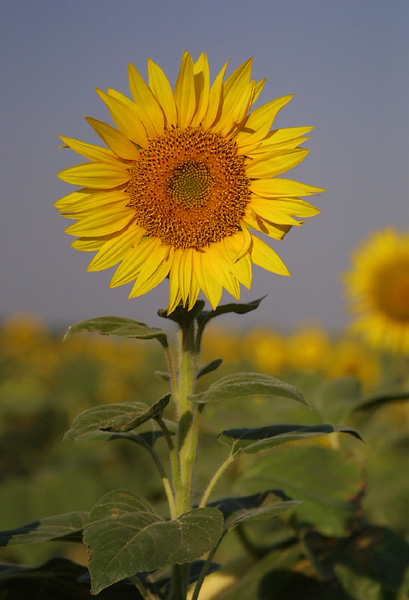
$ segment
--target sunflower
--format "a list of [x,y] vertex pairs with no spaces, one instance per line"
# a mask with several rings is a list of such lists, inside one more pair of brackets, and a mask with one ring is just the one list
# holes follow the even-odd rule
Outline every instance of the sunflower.
[[255,234],[260,232],[280,241],[292,226],[302,225],[298,219],[315,215],[320,211],[299,197],[313,195],[324,190],[277,176],[302,162],[309,150],[298,147],[312,127],[271,129],[276,114],[293,96],[280,97],[249,112],[265,84],[251,79],[251,58],[224,80],[227,62],[210,86],[208,58],[203,52],[195,63],[185,51],[173,93],[168,80],[158,65],[148,60],[149,86],[133,65],[129,64],[129,83],[132,99],[112,89],[96,91],[107,107],[115,126],[87,117],[88,122],[107,147],[101,147],[62,136],[63,144],[91,161],[64,170],[58,175],[63,181],[82,187],[57,201],[55,205],[63,216],[76,221],[65,232],[79,238],[71,244],[79,251],[98,251],[87,269],[93,271],[107,269],[119,263],[109,287],[119,286],[134,281],[129,297],[139,297],[169,277],[169,313],[181,302],[191,308],[202,290],[214,309],[218,305],[224,288],[238,300],[240,295],[240,283],[250,289],[253,263],[271,272],[288,275],[288,270],[274,250]]
[[409,234],[401,234],[389,227],[385,230],[373,233],[369,238],[352,256],[352,268],[345,276],[345,281],[351,302],[351,310],[358,315],[352,326],[354,331],[364,335],[372,345],[397,353],[409,354]]

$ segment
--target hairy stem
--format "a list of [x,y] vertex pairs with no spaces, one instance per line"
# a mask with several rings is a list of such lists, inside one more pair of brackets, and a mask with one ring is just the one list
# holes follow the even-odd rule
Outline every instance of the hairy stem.
[[233,461],[237,457],[238,453],[234,453],[229,455],[227,459],[225,460],[216,472],[209,483],[204,493],[201,501],[199,507],[201,508],[206,506],[210,496],[213,490],[220,478]]

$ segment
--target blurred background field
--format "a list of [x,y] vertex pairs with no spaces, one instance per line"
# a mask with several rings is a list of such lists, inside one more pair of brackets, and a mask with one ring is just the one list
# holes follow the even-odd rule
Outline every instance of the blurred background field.
[[[204,336],[202,364],[221,357],[224,361],[218,371],[200,380],[198,389],[205,389],[215,378],[238,371],[264,372],[296,385],[303,391],[313,410],[283,399],[254,398],[251,402],[243,399],[207,406],[203,418],[203,447],[199,461],[198,487],[202,488],[226,455],[226,450],[216,440],[217,433],[226,428],[282,423],[312,424],[322,422],[345,424],[354,427],[365,440],[364,445],[351,437],[335,434],[308,444],[276,451],[254,461],[249,456],[238,461],[214,492],[213,500],[226,495],[249,493],[271,488],[281,488],[294,498],[304,500],[300,515],[324,535],[342,536],[350,532],[357,515],[377,526],[387,527],[409,542],[409,405],[404,396],[408,388],[407,365],[403,358],[375,352],[347,335],[331,336],[318,325],[299,328],[288,334],[266,328],[238,330],[210,325]],[[131,488],[165,511],[160,480],[147,453],[141,448],[122,440],[108,443],[62,442],[63,435],[79,412],[104,403],[143,401],[149,405],[168,392],[168,383],[154,374],[168,369],[157,341],[125,340],[91,334],[79,334],[62,343],[64,331],[51,331],[34,316],[15,315],[3,320],[0,330],[0,529],[10,529],[46,516],[90,508],[105,493],[116,488]],[[51,555],[64,555],[82,563],[87,559],[81,545],[55,543],[3,548],[0,556],[3,561],[39,564]],[[361,411],[353,411],[366,398],[374,400]],[[221,548],[228,556],[234,555],[234,544]]]

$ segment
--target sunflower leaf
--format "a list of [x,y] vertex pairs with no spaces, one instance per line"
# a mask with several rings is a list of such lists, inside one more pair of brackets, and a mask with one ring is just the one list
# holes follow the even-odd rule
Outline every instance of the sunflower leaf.
[[396,402],[409,401],[409,390],[390,390],[371,396],[366,397],[359,401],[353,409],[352,412],[368,411],[374,409],[378,408],[386,404]]
[[[113,433],[103,430],[92,430],[88,432],[80,435],[80,441],[92,442],[97,441],[108,441],[121,440],[125,439],[133,442],[146,448],[153,448],[157,440],[163,437],[164,433],[159,430],[150,431],[150,430],[138,434],[130,433]],[[174,435],[174,433],[170,431],[170,435]]]
[[8,546],[24,544],[29,544],[48,541],[58,539],[64,539],[67,541],[82,541],[81,533],[89,513],[85,512],[72,512],[41,519],[15,529],[2,531],[0,533],[0,546]]
[[84,529],[84,540],[92,552],[89,566],[92,584],[92,593],[97,594],[107,587],[129,576],[142,571],[152,571],[164,566],[187,563],[199,558],[212,549],[220,539],[223,525],[223,517],[220,511],[215,508],[193,509],[173,520],[166,521],[156,513],[145,499],[131,492],[124,490],[117,490],[104,495],[93,508]]
[[154,374],[155,377],[160,380],[166,381],[170,381],[171,379],[170,373],[169,372],[159,371],[155,371]]
[[232,447],[233,452],[255,453],[267,450],[292,442],[298,442],[309,438],[321,436],[336,432],[347,433],[361,440],[361,436],[354,430],[346,426],[327,424],[323,424],[311,426],[307,426],[287,424],[280,424],[251,429],[247,428],[226,430],[217,435],[220,442]]
[[189,399],[200,404],[209,403],[213,403],[232,398],[239,397],[258,395],[289,398],[309,406],[301,391],[297,388],[287,383],[265,374],[251,373],[238,373],[224,377],[210,385],[207,391],[189,396]]
[[216,317],[227,313],[244,314],[252,311],[257,309],[262,301],[267,295],[255,300],[248,303],[230,303],[223,305],[219,305],[216,309],[209,311],[203,311],[199,314],[197,318],[200,329],[202,330],[210,320]]
[[216,370],[221,364],[223,360],[223,359],[219,358],[214,360],[200,368],[197,374],[197,379],[207,374]]
[[301,502],[295,501],[284,493],[282,490],[268,490],[261,493],[254,494],[249,496],[225,498],[215,502],[210,503],[206,506],[216,508],[222,512],[225,524],[223,535],[240,523],[248,520],[270,518],[298,506]]
[[150,407],[143,403],[127,403],[97,406],[86,410],[81,413],[76,417],[70,430],[67,431],[64,437],[64,441],[71,441],[87,434],[93,431],[105,431],[117,433],[124,433],[136,428],[151,419],[161,416],[170,399],[170,394],[167,394],[153,405]]
[[113,316],[103,316],[85,320],[70,326],[67,331],[64,337],[64,342],[74,334],[82,331],[97,332],[102,335],[116,335],[122,337],[142,339],[157,339],[165,349],[168,345],[166,333],[162,329],[151,328],[145,324],[131,319]]

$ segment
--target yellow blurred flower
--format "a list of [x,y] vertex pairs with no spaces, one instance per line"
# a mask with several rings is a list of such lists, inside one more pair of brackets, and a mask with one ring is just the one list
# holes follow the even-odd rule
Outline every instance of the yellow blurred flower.
[[307,327],[302,327],[289,338],[287,346],[288,358],[289,365],[294,369],[299,370],[319,371],[324,369],[330,359],[331,345],[326,332],[320,326],[311,326]]
[[286,344],[282,336],[271,330],[264,328],[258,328],[252,330],[244,337],[242,345],[243,351],[243,356],[253,363],[256,369],[273,375],[278,372],[284,369],[286,365]]
[[353,375],[358,378],[365,387],[370,387],[374,386],[379,382],[381,375],[381,366],[379,358],[373,351],[361,343],[353,339],[345,338],[334,343],[332,349],[331,360],[327,367],[326,374],[329,378],[338,378],[349,375]]
[[353,331],[362,335],[374,346],[398,353],[409,354],[409,233],[401,234],[391,228],[373,233],[365,243],[356,251],[352,255],[352,268],[345,276],[347,291],[351,304],[351,311],[357,315],[352,327]]
[[91,161],[64,170],[58,175],[63,181],[83,187],[56,202],[56,207],[64,217],[77,221],[65,231],[80,238],[71,245],[80,251],[98,251],[87,269],[99,271],[120,263],[111,281],[111,288],[134,281],[130,297],[142,296],[169,276],[169,313],[180,301],[192,308],[201,289],[214,308],[220,301],[223,287],[238,300],[241,284],[251,287],[252,263],[272,272],[288,276],[288,270],[275,252],[253,232],[261,233],[280,241],[291,228],[302,224],[293,217],[305,218],[315,215],[320,211],[298,197],[312,195],[324,190],[301,183],[277,177],[301,162],[309,151],[299,147],[312,127],[298,127],[270,130],[278,111],[292,98],[286,95],[247,113],[261,92],[264,82],[251,80],[251,58],[237,69],[223,82],[228,62],[223,66],[211,87],[207,56],[203,52],[195,63],[188,52],[184,52],[174,92],[160,67],[148,60],[149,86],[133,65],[129,65],[129,85],[133,100],[112,89],[96,91],[107,107],[117,128],[91,118],[86,119],[108,147],[104,148],[62,136],[63,144]]

